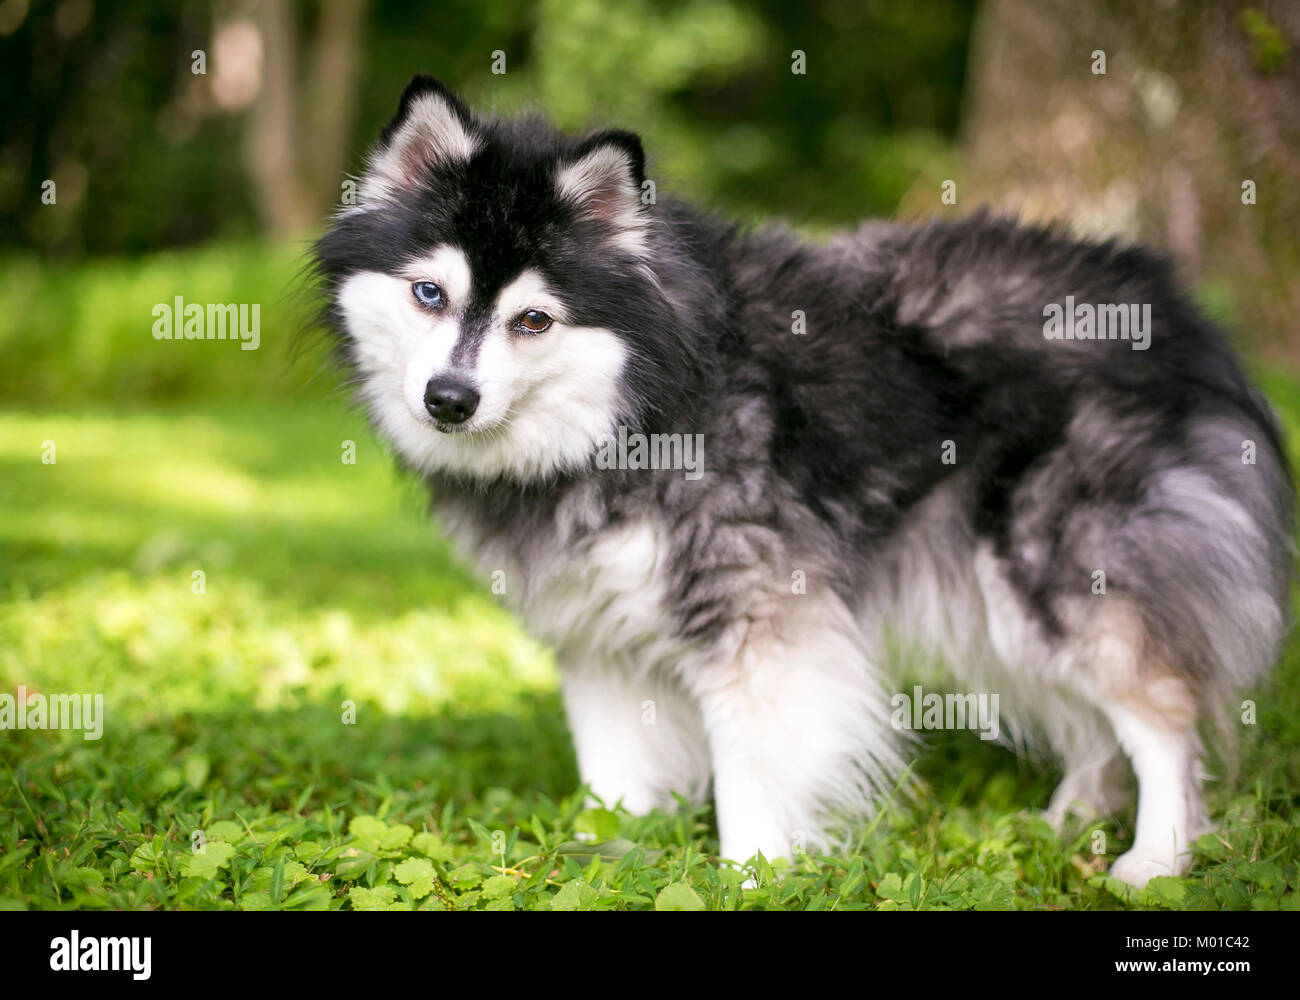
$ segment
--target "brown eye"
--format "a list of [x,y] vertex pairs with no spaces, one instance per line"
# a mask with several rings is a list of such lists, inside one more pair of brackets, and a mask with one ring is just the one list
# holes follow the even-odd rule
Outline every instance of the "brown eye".
[[553,319],[547,314],[538,310],[528,310],[520,316],[519,325],[520,329],[528,333],[537,334],[544,332],[552,325]]

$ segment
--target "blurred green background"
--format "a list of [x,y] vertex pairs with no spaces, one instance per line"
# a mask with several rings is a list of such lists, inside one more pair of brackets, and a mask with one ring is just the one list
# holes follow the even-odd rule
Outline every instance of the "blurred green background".
[[[461,90],[477,108],[502,111],[539,106],[565,129],[615,121],[640,132],[666,182],[750,217],[780,212],[826,224],[891,211],[923,166],[946,151],[956,133],[973,10],[969,0],[907,5],[694,2],[605,4],[595,0],[465,0],[431,4],[367,2],[237,5],[64,2],[40,5],[5,35],[3,72],[11,102],[0,153],[5,245],[34,245],[57,256],[143,253],[223,239],[310,230],[338,198],[342,171],[355,168],[414,70],[429,72]],[[48,177],[66,182],[59,212],[43,212],[31,193]],[[811,71],[793,77],[790,52],[812,52]],[[206,52],[206,74],[193,73],[193,51]],[[491,72],[497,51],[504,53],[504,74]]]
[[[398,474],[346,399],[318,341],[295,359],[291,348],[313,309],[301,277],[305,251],[414,72],[436,74],[483,111],[542,110],[567,129],[613,124],[642,134],[655,183],[755,223],[780,216],[814,237],[872,214],[913,218],[961,214],[987,203],[1031,219],[1065,218],[1081,233],[1147,240],[1169,250],[1200,303],[1225,323],[1293,431],[1299,426],[1300,308],[1300,8],[1290,3],[967,2],[651,0],[504,0],[176,3],[0,0],[0,77],[5,81],[0,172],[0,690],[105,691],[111,711],[103,744],[42,732],[0,736],[0,906],[280,904],[234,877],[197,882],[164,859],[185,854],[187,829],[236,816],[269,831],[311,815],[313,837],[344,850],[330,812],[375,812],[441,833],[469,861],[492,860],[472,823],[518,826],[539,812],[562,840],[582,809],[549,659],[457,564],[426,519],[420,489]],[[891,816],[892,839],[869,848],[871,880],[840,871],[844,907],[879,904],[870,887],[893,871],[939,881],[985,873],[945,895],[946,905],[1098,906],[1135,900],[1101,878],[1105,861],[1034,831],[1003,834],[1023,805],[1046,800],[1052,776],[988,747],[941,740],[920,768],[937,793],[917,814]],[[1210,903],[1254,906],[1296,875],[1295,789],[1300,788],[1300,691],[1292,648],[1246,739],[1253,787],[1216,786],[1215,813],[1229,815]],[[153,307],[180,295],[189,303],[259,303],[262,347],[152,339]],[[711,843],[707,817],[685,823],[615,827],[690,860]],[[393,902],[380,869],[365,874],[368,895],[327,892],[329,906]],[[735,903],[712,874],[695,884],[710,906]],[[341,699],[361,705],[357,726],[339,726]],[[547,837],[528,824],[524,852],[545,852]],[[1285,872],[1256,871],[1262,843]],[[1034,857],[989,846],[1020,837]]]

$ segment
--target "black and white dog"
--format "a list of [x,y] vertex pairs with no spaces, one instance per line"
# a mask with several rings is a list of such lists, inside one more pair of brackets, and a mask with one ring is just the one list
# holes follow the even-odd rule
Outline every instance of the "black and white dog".
[[532,631],[555,646],[582,779],[603,801],[640,812],[713,793],[724,858],[792,856],[792,844],[821,848],[898,779],[908,742],[890,721],[894,671],[942,661],[956,689],[998,695],[1004,731],[1019,745],[1049,747],[1065,770],[1047,813],[1058,826],[1070,812],[1109,814],[1127,800],[1127,757],[1139,786],[1135,841],[1111,871],[1133,885],[1187,869],[1189,842],[1205,829],[1200,723],[1225,720],[1225,701],[1271,669],[1286,631],[1293,494],[1276,422],[1217,331],[1181,295],[1159,256],[980,216],[918,227],[878,223],[818,245],[777,228],[748,232],[674,200],[652,197],[639,138],[623,130],[566,138],[539,120],[479,117],[441,83],[419,76],[408,86],[361,179],[358,201],[337,216],[315,250],[328,316],[376,429],[431,487],[436,514],[464,557],[503,588]]

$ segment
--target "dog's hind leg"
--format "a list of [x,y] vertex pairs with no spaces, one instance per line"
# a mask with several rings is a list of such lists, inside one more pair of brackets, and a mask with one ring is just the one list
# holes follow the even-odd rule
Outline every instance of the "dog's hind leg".
[[1066,692],[1058,696],[1048,696],[1038,710],[1038,720],[1052,749],[1062,762],[1064,773],[1043,816],[1060,833],[1068,816],[1075,815],[1087,821],[1112,815],[1126,807],[1132,801],[1132,790],[1123,752],[1110,722],[1096,707]]
[[1115,862],[1111,872],[1118,878],[1141,887],[1153,876],[1182,874],[1190,864],[1189,842],[1205,830],[1206,816],[1201,793],[1200,744],[1196,729],[1199,704],[1186,674],[1173,670],[1171,657],[1151,638],[1138,605],[1128,596],[1113,592],[1066,599],[1058,603],[1055,631],[1031,615],[1011,584],[1009,571],[986,547],[977,558],[977,568],[990,614],[990,638],[1013,676],[1030,678],[1021,702],[1064,765],[1065,773],[1044,815],[1058,830],[1072,811],[1090,818],[1109,815],[1122,808],[1130,797],[1122,760],[1127,755],[1138,781],[1138,824],[1132,848]]
[[988,544],[977,549],[974,563],[988,617],[988,639],[1005,675],[998,686],[1003,687],[1003,705],[1009,712],[1008,722],[1021,718],[1032,722],[1032,735],[1044,738],[1065,771],[1043,816],[1059,833],[1070,814],[1090,820],[1111,815],[1131,802],[1132,790],[1123,753],[1111,722],[1093,700],[1061,685],[1045,666],[1059,652],[1027,609],[1011,580],[1011,569],[1005,561],[996,557]]
[[1071,644],[1076,666],[1076,689],[1090,697],[1110,722],[1119,743],[1130,760],[1138,781],[1138,813],[1133,845],[1111,867],[1111,875],[1141,888],[1153,877],[1183,874],[1191,864],[1190,844],[1209,827],[1201,786],[1204,775],[1197,725],[1199,702],[1188,678],[1173,669],[1158,644],[1152,641],[1134,604],[1119,595],[1096,598],[1104,603],[1087,616],[1087,631],[1077,630]]
[[1155,719],[1148,713],[1114,705],[1108,713],[1139,778],[1139,801],[1136,831],[1132,847],[1111,866],[1111,875],[1141,888],[1155,875],[1182,875],[1191,865],[1190,843],[1209,827],[1201,787],[1200,743],[1193,726],[1175,726]]

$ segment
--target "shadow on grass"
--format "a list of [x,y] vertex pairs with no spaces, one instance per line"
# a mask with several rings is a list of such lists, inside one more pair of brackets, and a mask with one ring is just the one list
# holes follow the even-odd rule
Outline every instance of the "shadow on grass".
[[164,830],[200,809],[213,819],[255,819],[275,813],[296,815],[328,808],[347,817],[385,809],[418,827],[422,820],[435,830],[444,809],[467,812],[481,822],[524,823],[537,796],[559,799],[575,792],[579,780],[557,695],[500,711],[462,713],[453,709],[426,715],[394,716],[369,703],[356,706],[355,724],[343,724],[343,692],[336,697],[267,712],[233,707],[226,711],[186,713],[158,719],[109,722],[100,741],[88,741],[63,733],[17,732],[4,742],[0,757],[30,803],[39,804],[32,815],[15,800],[12,784],[0,797],[23,835],[54,845],[71,840],[96,815],[113,817],[122,809],[136,814],[145,825]]

